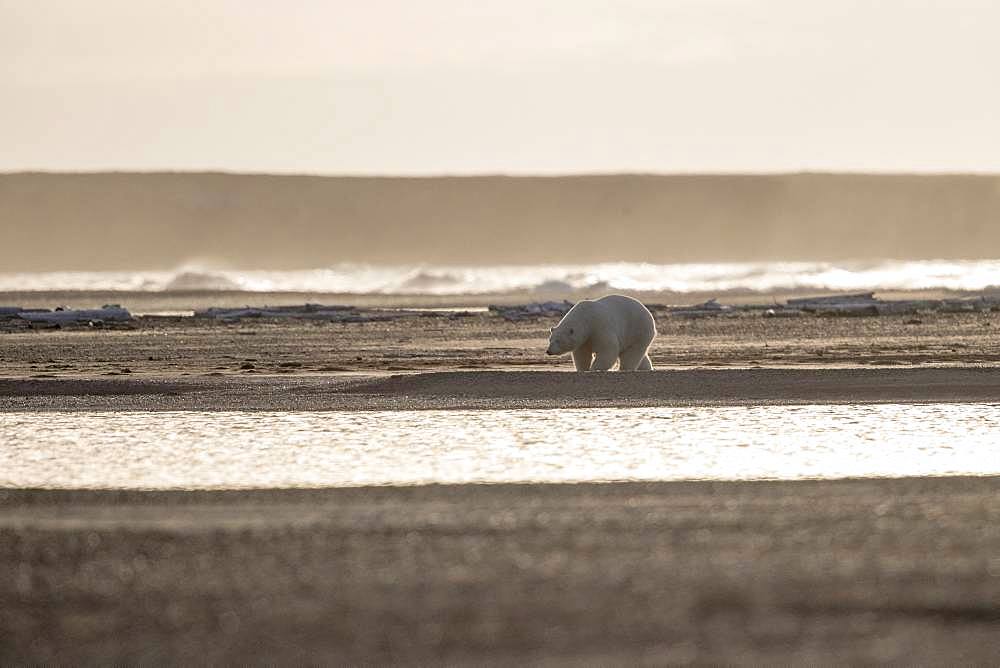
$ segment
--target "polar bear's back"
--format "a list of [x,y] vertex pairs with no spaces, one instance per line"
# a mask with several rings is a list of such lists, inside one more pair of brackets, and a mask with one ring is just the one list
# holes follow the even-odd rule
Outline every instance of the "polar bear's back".
[[649,310],[640,302],[634,298],[622,295],[608,295],[592,302],[597,312],[604,316],[605,326],[614,328],[623,348],[636,343],[648,343],[656,336],[655,321]]

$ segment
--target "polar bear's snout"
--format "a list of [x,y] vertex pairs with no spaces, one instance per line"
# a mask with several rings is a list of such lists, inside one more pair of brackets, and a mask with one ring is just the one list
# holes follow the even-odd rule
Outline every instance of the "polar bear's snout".
[[556,349],[555,334],[555,328],[550,328],[549,331],[550,333],[548,346],[546,352],[547,355],[557,355]]

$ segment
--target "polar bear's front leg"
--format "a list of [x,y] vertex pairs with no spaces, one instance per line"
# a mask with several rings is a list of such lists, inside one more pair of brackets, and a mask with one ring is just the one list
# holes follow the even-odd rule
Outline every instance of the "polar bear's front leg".
[[619,351],[616,347],[605,347],[596,349],[596,357],[591,368],[592,371],[608,371],[618,361]]
[[576,370],[585,372],[590,370],[593,360],[593,350],[589,340],[579,348],[572,351],[572,354]]

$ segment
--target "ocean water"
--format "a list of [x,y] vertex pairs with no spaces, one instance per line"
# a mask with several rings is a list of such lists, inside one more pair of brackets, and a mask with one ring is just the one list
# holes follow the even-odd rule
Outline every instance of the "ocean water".
[[285,271],[207,269],[203,267],[184,267],[173,271],[0,273],[0,291],[86,290],[115,291],[238,290],[256,292],[319,292],[357,294],[399,294],[454,295],[494,293],[526,290],[553,293],[582,289],[612,291],[727,292],[731,291],[764,293],[799,290],[857,291],[862,290],[938,290],[982,291],[1000,288],[1000,260],[936,261],[882,261],[837,263],[801,262],[671,264],[609,263],[589,265],[467,266],[389,266],[340,264],[320,269]]
[[470,483],[710,479],[714,480],[873,477],[963,474],[1000,474],[1000,404],[862,404],[797,406],[463,411],[311,412],[15,412],[0,415],[0,487],[101,488],[252,488]]

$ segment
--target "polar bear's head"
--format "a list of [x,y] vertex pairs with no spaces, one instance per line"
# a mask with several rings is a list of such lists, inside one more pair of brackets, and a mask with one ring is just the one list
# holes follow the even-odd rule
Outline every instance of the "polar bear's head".
[[555,328],[550,329],[549,345],[546,351],[548,355],[562,355],[577,349],[587,340],[589,333],[586,317],[583,316],[582,302],[568,312]]
[[573,327],[562,328],[557,327],[550,330],[549,344],[546,352],[549,355],[561,355],[570,352],[578,347],[575,343],[576,333]]

